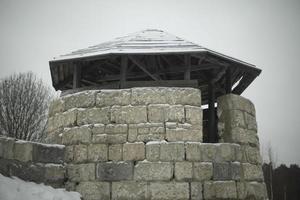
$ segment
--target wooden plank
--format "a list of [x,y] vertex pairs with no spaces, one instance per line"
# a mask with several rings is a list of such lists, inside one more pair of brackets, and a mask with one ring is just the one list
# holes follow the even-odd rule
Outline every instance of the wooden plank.
[[159,86],[164,87],[189,87],[198,88],[198,81],[196,80],[162,80],[158,81],[126,81],[125,87],[127,88],[136,87],[155,87]]
[[126,77],[128,64],[128,57],[126,55],[122,55],[124,56],[121,56],[121,63],[120,78],[120,88],[124,88],[124,86],[126,81]]
[[185,70],[184,75],[184,79],[186,80],[190,80],[191,78],[191,58],[190,54],[186,54],[188,55],[184,55]]
[[148,68],[144,65],[145,64],[141,62],[132,56],[129,56],[130,60],[133,62],[143,71],[154,80],[157,80],[155,81],[159,80],[159,79],[149,72],[146,68]]
[[74,69],[73,74],[73,89],[78,88],[80,87],[81,71],[81,66],[78,64],[74,64],[73,67],[73,71]]

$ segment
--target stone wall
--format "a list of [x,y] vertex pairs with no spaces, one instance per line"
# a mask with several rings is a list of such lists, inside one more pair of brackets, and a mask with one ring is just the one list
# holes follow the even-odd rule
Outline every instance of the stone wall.
[[[233,138],[228,132],[227,117],[222,121],[222,114],[227,113],[227,107],[220,111],[220,130],[223,131],[222,141],[231,143],[206,144],[202,142],[202,123],[201,94],[199,90],[190,88],[134,88],[130,89],[116,90],[87,91],[65,96],[53,102],[49,113],[48,136],[48,141],[66,145],[65,160],[67,164],[67,189],[80,192],[85,200],[108,199],[266,199],[258,147],[246,141],[247,145],[226,138]],[[236,117],[229,112],[229,116]],[[218,105],[222,105],[222,100]]]
[[64,187],[65,172],[64,159],[64,145],[53,145],[38,143],[31,142],[4,137],[0,137],[0,174],[7,176],[15,176],[20,178],[26,181],[32,181],[38,183],[44,183],[51,186],[56,187]]

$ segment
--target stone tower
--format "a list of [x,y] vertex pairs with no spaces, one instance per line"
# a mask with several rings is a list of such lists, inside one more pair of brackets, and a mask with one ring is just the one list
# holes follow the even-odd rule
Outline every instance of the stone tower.
[[65,185],[67,189],[80,192],[85,200],[114,199],[267,199],[261,164],[254,104],[240,95],[261,71],[252,65],[212,51],[159,30],[144,30],[112,41],[73,52],[50,61],[50,66],[53,84],[57,90],[62,90],[62,96],[51,104],[49,115],[48,132],[48,143],[65,144],[65,164],[67,169]]

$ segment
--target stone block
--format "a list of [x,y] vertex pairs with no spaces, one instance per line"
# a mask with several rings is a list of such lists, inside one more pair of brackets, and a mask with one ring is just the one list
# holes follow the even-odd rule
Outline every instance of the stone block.
[[126,162],[122,161],[120,162],[114,162],[98,163],[97,166],[97,179],[101,181],[113,181],[128,180],[132,180],[133,176],[133,163],[131,162]]
[[80,182],[76,187],[76,191],[80,193],[85,200],[95,200],[106,199],[110,199],[110,184],[107,182]]
[[78,110],[77,109],[73,109],[63,113],[60,115],[58,116],[62,116],[59,118],[60,122],[59,120],[60,127],[73,127],[76,123],[77,118],[77,114]]
[[168,180],[172,179],[173,175],[173,164],[169,162],[143,162],[143,161],[137,163],[134,168],[134,178],[135,180],[144,181],[151,181],[164,180]]
[[93,107],[95,104],[95,99],[97,91],[92,91],[94,90],[88,91],[89,90],[81,92],[80,92],[73,94],[64,96],[62,99],[64,103],[64,109],[67,110],[74,108],[82,108]]
[[203,117],[202,115],[202,111],[201,107],[193,106],[184,106],[185,112],[185,121],[191,124],[202,124]]
[[92,134],[96,135],[97,134],[104,134],[105,132],[105,125],[103,124],[94,124],[92,127],[91,132],[92,130]]
[[171,106],[167,107],[165,115],[165,121],[174,122],[184,122],[185,118],[184,113],[184,107],[181,105],[169,105]]
[[202,190],[202,183],[200,182],[191,182],[191,200],[201,200],[203,199],[202,192],[203,188]]
[[80,127],[76,127],[67,129],[63,132],[62,137],[62,143],[67,145],[74,144],[88,144],[91,142],[92,132],[90,127],[88,126],[82,126]]
[[229,94],[221,96],[217,99],[218,107],[218,113],[220,109],[221,110],[240,110],[245,111],[249,113],[254,116],[255,116],[255,108],[253,103],[249,100],[241,96],[233,94]]
[[32,161],[33,157],[32,155],[33,153],[33,144],[25,141],[16,141],[14,145],[14,159],[19,160],[17,161],[27,162]]
[[64,109],[63,100],[61,98],[57,98],[59,99],[56,99],[52,101],[51,102],[49,108],[49,117],[51,117],[64,111]]
[[147,199],[148,193],[147,187],[147,183],[145,182],[125,181],[121,181],[123,182],[112,182],[112,200],[126,199],[137,200]]
[[165,161],[183,161],[185,156],[184,143],[182,142],[170,142],[168,143],[161,143],[160,150],[160,160]]
[[216,182],[206,181],[208,182],[204,182],[204,199],[236,199],[237,197],[237,190],[236,185],[234,181],[214,181]]
[[102,108],[91,108],[80,110],[78,112],[77,123],[78,125],[91,124],[108,124],[110,121],[110,108],[108,107],[104,107]]
[[129,125],[128,134],[128,142],[135,142],[137,139],[138,132],[137,130],[137,126],[134,124],[135,125],[131,124]]
[[0,157],[2,158],[9,159],[13,159],[14,157],[14,146],[15,140],[11,138],[2,137],[0,140]]
[[135,160],[133,161],[140,160],[144,160],[145,158],[145,146],[143,142],[138,142],[134,143],[125,143],[123,146],[123,159],[126,160]]
[[69,181],[78,182],[87,181],[91,181],[95,180],[95,165],[94,163],[90,163],[88,164],[75,164],[77,165],[72,164],[68,164],[67,167],[67,177],[71,180]]
[[121,105],[128,105],[130,104],[131,96],[131,90],[129,89],[124,89],[120,90],[101,90],[101,92],[97,94],[96,102],[97,106],[102,107],[106,106]]
[[65,148],[64,161],[68,163],[73,161],[74,159],[74,146],[66,146]]
[[215,160],[217,153],[217,145],[215,144],[206,144],[208,143],[204,144],[204,143],[200,145],[200,151],[202,154],[201,160],[205,162],[211,162]]
[[217,152],[215,161],[217,162],[221,162],[234,161],[236,160],[236,155],[235,146],[234,144],[224,143],[219,143],[217,147]]
[[242,163],[242,169],[244,177],[245,180],[250,181],[258,181],[262,182],[263,180],[263,176],[262,167],[259,165],[255,165],[247,163]]
[[213,163],[213,179],[218,181],[227,180],[239,180],[241,176],[239,175],[241,174],[240,163],[238,162],[231,163],[229,162],[223,162],[221,163]]
[[121,144],[116,144],[112,145],[109,145],[109,150],[108,157],[110,158],[107,158],[111,161],[118,161],[122,160],[122,155],[123,145]]
[[108,134],[127,134],[127,129],[128,131],[127,124],[109,124],[107,125],[106,125],[105,129],[105,133]]
[[167,127],[166,132],[166,140],[171,142],[180,141],[187,141],[202,142],[203,134],[202,135],[202,130],[191,130],[180,128],[172,129],[168,129]]
[[175,165],[175,179],[179,181],[186,180],[191,180],[193,175],[193,163],[191,162],[176,162]]
[[241,199],[266,199],[268,198],[267,191],[266,187],[264,183],[252,182],[237,182],[237,190],[238,198]]
[[158,161],[160,158],[160,142],[148,142],[146,145],[146,159],[149,161]]
[[88,146],[88,161],[94,162],[99,161],[107,161],[108,159],[108,146],[105,144],[91,144],[89,145]]
[[254,130],[256,133],[257,129],[257,124],[255,116],[252,115],[248,113],[244,113],[245,117],[245,122],[247,126],[247,129]]
[[262,162],[262,160],[258,147],[252,147],[248,145],[244,145],[241,147],[242,161],[242,162],[246,162],[252,164],[261,164]]
[[202,181],[207,180],[211,180],[213,175],[213,167],[212,163],[206,162],[195,162],[193,165],[193,175],[194,180]]
[[33,147],[33,160],[34,162],[47,163],[63,163],[64,161],[65,146],[64,145],[60,145],[42,144],[34,144]]
[[189,184],[186,182],[150,182],[150,187],[149,187],[151,198],[151,199],[156,200],[167,199],[178,200],[185,199],[189,199]]
[[138,135],[136,139],[136,141],[140,142],[144,142],[146,143],[150,141],[161,141],[165,139],[164,135],[163,134],[159,135],[161,134],[145,134],[141,135]]
[[249,130],[243,128],[239,128],[237,127],[232,129],[230,134],[228,138],[229,138],[229,141],[227,142],[231,142],[241,144],[248,144],[252,146],[259,147],[259,144],[258,137],[255,131]]
[[132,123],[132,124],[137,123],[143,123],[147,122],[147,111],[146,106],[134,106],[128,105],[130,106],[112,106],[111,111],[111,121],[116,123],[123,124],[123,123],[127,124]]
[[44,166],[40,164],[36,164],[13,161],[15,162],[11,163],[9,170],[10,170],[10,174],[11,176],[15,176],[21,179],[26,181],[30,181],[38,183],[40,183],[44,182],[45,176],[45,168]]
[[64,181],[65,177],[66,170],[64,166],[60,164],[46,164],[45,167],[45,179],[46,183],[60,183],[62,185]]
[[82,163],[86,161],[87,161],[88,151],[87,145],[75,145],[74,148],[74,162],[78,163]]
[[92,143],[96,143],[113,144],[121,144],[127,142],[127,135],[125,134],[116,134],[112,135],[108,134],[96,134],[98,135],[93,135],[92,139]]
[[12,175],[10,173],[10,167],[13,163],[14,165],[14,161],[10,159],[0,158],[0,174],[5,175],[3,176],[8,176]]
[[134,105],[139,105],[158,104],[164,104],[168,103],[168,100],[166,94],[166,88],[150,87],[152,88],[142,88],[138,87],[140,88],[132,88],[132,95],[131,104]]
[[150,104],[148,107],[148,118],[149,122],[163,122],[165,121],[167,117],[167,113],[166,112],[169,106],[168,104]]
[[191,161],[201,161],[201,152],[202,154],[200,146],[202,144],[199,142],[187,142],[186,145],[186,160]]

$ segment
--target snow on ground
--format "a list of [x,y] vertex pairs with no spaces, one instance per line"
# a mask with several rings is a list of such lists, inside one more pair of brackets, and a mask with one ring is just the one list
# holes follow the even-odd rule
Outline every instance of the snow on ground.
[[26,182],[16,177],[9,178],[4,176],[0,174],[0,200],[80,200],[80,194],[76,192],[69,192],[64,189],[53,189],[55,188],[48,186],[43,185],[45,184],[38,184],[31,182]]

